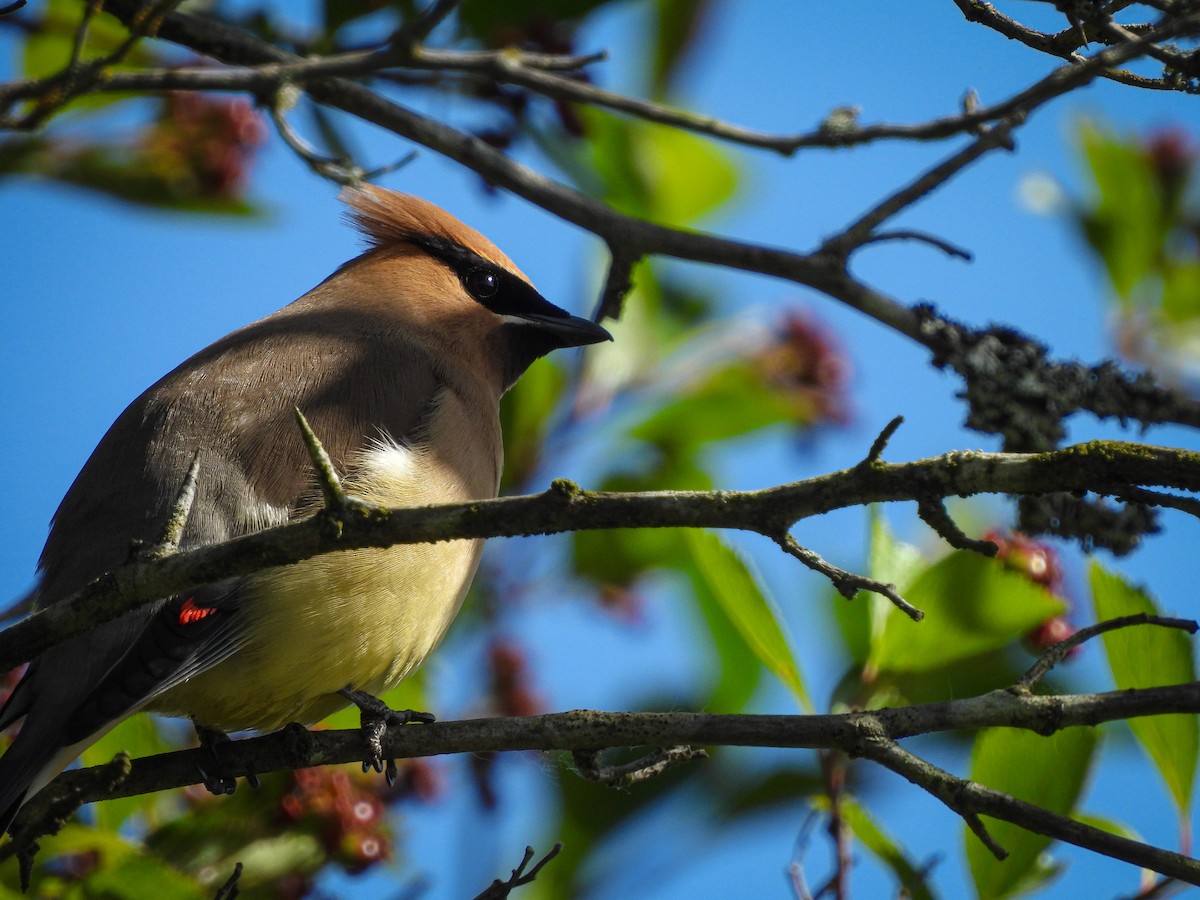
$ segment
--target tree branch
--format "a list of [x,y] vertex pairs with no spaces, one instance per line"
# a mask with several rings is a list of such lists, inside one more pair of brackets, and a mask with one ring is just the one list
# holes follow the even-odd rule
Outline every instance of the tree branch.
[[725,528],[761,533],[775,541],[799,520],[834,510],[873,503],[922,500],[987,493],[1038,495],[1064,491],[1110,493],[1112,484],[1161,486],[1200,492],[1200,453],[1128,442],[1097,441],[1037,454],[956,452],[908,463],[875,462],[774,488],[745,492],[725,491],[620,493],[583,491],[571,482],[557,481],[542,494],[423,507],[387,509],[358,501],[319,512],[310,519],[160,559],[129,563],[100,577],[72,598],[40,611],[0,634],[0,671],[29,660],[65,638],[85,632],[140,605],[214,582],[334,551],[456,539],[553,534],[567,531],[634,527]]
[[[695,713],[621,713],[576,711],[529,717],[466,720],[390,729],[383,739],[383,753],[391,759],[486,751],[597,751],[612,747],[743,746],[812,749],[834,748],[875,761],[904,775],[944,800],[948,792],[957,808],[1002,819],[1195,884],[1200,884],[1200,863],[1181,855],[1090,829],[1000,793],[958,779],[902,751],[894,742],[920,734],[987,727],[1019,727],[1047,735],[1064,728],[1149,715],[1200,712],[1200,682],[1181,685],[1093,694],[1036,696],[1017,688],[997,690],[975,698],[841,715],[718,715]],[[16,832],[29,836],[51,807],[67,796],[75,803],[143,794],[197,783],[204,750],[190,749],[135,760],[120,783],[95,768],[64,772],[21,811]],[[222,765],[230,777],[332,764],[362,763],[361,733],[357,730],[310,732],[296,725],[274,734],[229,743],[222,748]],[[0,859],[21,847],[12,841],[0,851]]]

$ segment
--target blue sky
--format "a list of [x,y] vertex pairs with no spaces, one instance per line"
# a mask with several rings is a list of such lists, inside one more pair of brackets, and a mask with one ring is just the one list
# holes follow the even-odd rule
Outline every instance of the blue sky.
[[[6,225],[0,277],[0,442],[8,476],[0,512],[0,599],[26,591],[51,513],[92,448],[121,409],[169,368],[210,341],[296,298],[358,250],[357,237],[341,221],[334,187],[313,177],[273,136],[258,165],[252,196],[270,212],[258,221],[195,218],[133,209],[81,191],[34,181],[0,182],[0,221]],[[1049,72],[1056,62],[964,21],[950,0],[889,4],[747,1],[720,5],[710,39],[679,78],[681,105],[763,130],[785,133],[812,127],[835,105],[860,105],[863,121],[910,122],[952,113],[969,87],[993,103]],[[1059,355],[1093,361],[1108,353],[1102,282],[1066,221],[1021,206],[1021,180],[1047,174],[1077,192],[1078,165],[1070,134],[1081,116],[1096,116],[1123,130],[1194,121],[1194,99],[1098,83],[1037,113],[1018,135],[1018,154],[994,153],[899,220],[906,227],[926,229],[976,253],[969,265],[918,245],[884,245],[856,256],[855,273],[904,302],[929,301],[970,324],[1002,321],[1040,336]],[[955,449],[996,449],[993,439],[962,430],[956,380],[927,366],[926,354],[886,329],[793,284],[691,266],[680,269],[718,292],[729,308],[771,320],[787,307],[812,310],[836,332],[852,357],[856,424],[800,453],[782,436],[721,460],[727,487],[747,488],[796,479],[855,463],[885,421],[900,413],[908,420],[888,449],[889,459],[911,459]],[[789,161],[764,152],[734,150],[746,173],[742,195],[704,226],[745,239],[806,250],[961,144],[888,144],[850,151],[810,151]],[[539,682],[552,709],[617,706],[650,675],[681,683],[703,675],[703,659],[688,647],[695,625],[667,593],[650,602],[647,629],[635,634],[599,615],[579,598],[514,614],[508,627],[526,632]],[[381,183],[427,197],[493,237],[553,301],[580,313],[590,309],[598,244],[593,238],[516,198],[486,194],[475,176],[423,150],[416,162]],[[443,808],[415,812],[406,822],[412,855],[435,881],[427,898],[461,896],[514,864],[526,842],[548,846],[536,799],[549,789],[540,763],[515,759],[501,768],[502,786],[520,798],[482,835],[469,788],[456,788]],[[659,869],[634,864],[618,881],[629,896],[729,896],[719,886],[735,876],[744,896],[787,896],[783,875],[805,810],[798,805],[719,845],[702,824],[663,817],[673,836]],[[784,614],[818,703],[841,675],[828,664],[824,585],[765,545],[745,541]],[[1169,845],[1176,839],[1163,789],[1127,741],[1117,737],[1085,803],[1089,811],[1125,820],[1148,839]],[[922,857],[942,852],[937,881],[951,897],[964,892],[958,822],[934,801],[883,773],[874,808]],[[1167,531],[1119,567],[1150,586],[1168,611],[1200,615],[1181,562],[1195,553],[1197,523],[1167,512]],[[587,23],[579,49],[608,48],[612,59],[594,71],[605,87],[637,90],[645,4],[628,3]],[[430,664],[442,717],[466,714],[478,692],[478,646],[454,637]],[[848,512],[803,525],[797,536],[835,562],[854,567],[861,559],[864,516]],[[1135,891],[1129,867],[1068,851],[1074,889]],[[367,164],[388,162],[411,149],[393,136],[364,128],[360,136]],[[1110,686],[1096,648],[1074,666],[1081,689]],[[853,876],[860,896],[878,896],[888,881],[866,865]],[[1169,427],[1151,432],[1146,440],[1196,448],[1196,435]],[[1073,420],[1072,439],[1122,435],[1118,428]],[[893,511],[900,532],[925,541],[908,508]],[[1007,2],[1000,7],[1021,18],[1044,15],[1038,3]],[[788,710],[781,689],[763,694],[763,708]],[[11,35],[0,32],[0,58],[11,57]],[[819,845],[812,850],[813,881],[824,864]],[[963,773],[964,759],[937,760]],[[589,483],[586,470],[561,473]],[[445,769],[452,784],[464,769]]]

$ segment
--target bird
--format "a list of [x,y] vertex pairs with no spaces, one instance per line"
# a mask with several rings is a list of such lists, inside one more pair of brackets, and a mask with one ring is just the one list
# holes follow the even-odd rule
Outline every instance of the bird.
[[[313,515],[322,495],[295,414],[300,411],[324,446],[349,495],[381,505],[411,506],[497,497],[503,457],[499,399],[534,361],[553,350],[612,340],[604,327],[552,305],[492,241],[427,200],[365,184],[342,191],[349,218],[366,239],[367,248],[298,300],[200,350],[140,395],[111,425],[57,508],[38,566],[34,595],[39,609],[64,601],[97,577],[129,561],[132,547],[155,544],[192,474],[195,493],[178,543],[181,550],[209,545]],[[0,711],[0,729],[23,722],[0,764],[0,834],[8,830],[21,806],[115,724],[140,710],[190,718],[209,747],[226,731],[274,731],[292,723],[311,724],[354,702],[363,710],[369,757],[379,769],[378,738],[391,711],[374,698],[415,671],[439,643],[462,604],[481,557],[482,541],[462,540],[335,552],[166,597],[57,645],[34,659]],[[228,779],[215,778],[210,790],[229,790]]]

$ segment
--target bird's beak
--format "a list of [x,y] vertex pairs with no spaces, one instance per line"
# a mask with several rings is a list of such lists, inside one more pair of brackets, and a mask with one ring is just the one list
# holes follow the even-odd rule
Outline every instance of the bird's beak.
[[564,313],[560,315],[532,313],[505,316],[509,323],[533,327],[553,338],[560,347],[583,346],[613,339],[610,333],[604,328],[590,320]]

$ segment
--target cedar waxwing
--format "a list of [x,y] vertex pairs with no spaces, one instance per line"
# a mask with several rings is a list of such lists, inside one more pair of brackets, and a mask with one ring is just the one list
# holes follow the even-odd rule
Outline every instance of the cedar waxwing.
[[[368,186],[344,192],[352,220],[368,239],[370,248],[300,299],[198,352],[135,400],[109,430],[63,498],[39,561],[38,606],[59,602],[129,559],[133,542],[155,543],[194,461],[198,463],[196,493],[180,544],[182,550],[211,544],[304,517],[319,506],[320,494],[293,410],[303,411],[353,495],[385,505],[406,506],[496,497],[503,463],[498,401],[533,361],[552,350],[611,339],[605,329],[548,303],[504,254],[481,235],[425,200]],[[139,709],[190,717],[200,730],[275,730],[292,722],[313,723],[340,708],[390,689],[421,664],[443,637],[463,600],[480,558],[481,540],[456,541],[338,552],[213,585],[142,608],[48,650],[35,660],[0,711],[0,729],[24,718],[22,729],[0,763],[0,834],[24,802],[116,723]]]

